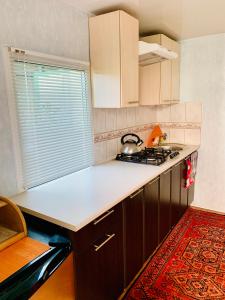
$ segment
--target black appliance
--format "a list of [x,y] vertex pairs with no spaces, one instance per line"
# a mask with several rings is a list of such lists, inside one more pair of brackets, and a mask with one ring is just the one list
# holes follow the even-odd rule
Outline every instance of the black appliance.
[[65,260],[71,252],[71,244],[68,239],[58,235],[55,235],[49,242],[50,249],[20,269],[12,275],[2,282],[0,284],[0,300],[26,300],[30,298],[47,280],[54,272]]

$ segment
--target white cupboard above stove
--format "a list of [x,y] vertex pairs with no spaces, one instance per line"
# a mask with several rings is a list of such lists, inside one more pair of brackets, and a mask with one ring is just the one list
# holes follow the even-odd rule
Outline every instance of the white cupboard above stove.
[[164,61],[144,66],[140,66],[139,73],[140,71],[140,105],[151,105],[170,104],[179,102],[180,73],[180,47],[179,43],[173,40],[162,34],[158,34],[150,36],[144,37],[141,40],[145,42],[152,43],[156,43],[177,54],[177,58]]
[[114,108],[138,106],[139,96],[139,79],[138,74],[139,70],[138,59],[139,23],[137,19],[120,10],[89,18],[90,44],[91,75],[92,87],[93,106],[97,108]]

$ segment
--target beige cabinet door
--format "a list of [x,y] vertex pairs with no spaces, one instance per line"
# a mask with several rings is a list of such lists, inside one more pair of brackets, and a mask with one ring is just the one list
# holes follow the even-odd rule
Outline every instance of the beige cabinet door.
[[166,60],[162,62],[161,63],[161,79],[160,98],[160,104],[170,104],[171,96],[171,62],[170,60]]
[[173,40],[172,40],[163,34],[160,34],[161,45],[169,50],[172,50],[173,43],[172,45]]
[[[160,63],[160,99],[158,104],[170,104],[179,102],[180,86],[180,48],[179,43],[173,40],[162,34],[155,34],[157,35],[148,36],[140,39],[146,42],[153,43],[157,43],[170,50],[178,53],[178,58],[173,60],[166,60]],[[154,79],[151,75],[153,73],[149,71],[153,69],[151,66],[148,71],[145,69],[141,69],[142,74],[140,76],[140,96],[141,104],[146,103],[147,99],[147,95],[155,93],[157,94],[158,90],[156,89],[156,84]],[[143,77],[151,76],[152,86],[149,82],[149,90],[153,85],[155,88],[155,92],[151,91],[147,91],[147,78]]]
[[162,34],[161,37],[161,45],[165,47],[169,50],[176,52],[178,54],[178,58],[169,61],[163,62],[162,61],[161,72],[162,79],[161,86],[162,87],[161,94],[161,103],[164,104],[171,104],[179,102],[180,84],[180,47],[178,43]]
[[180,101],[180,45],[176,42],[175,41],[171,44],[173,45],[172,50],[178,54],[178,58],[175,59],[171,61],[171,100],[174,104],[175,103]]
[[138,55],[139,25],[139,21],[121,10],[93,17],[89,18],[90,46],[91,76],[92,86],[92,95],[94,107],[103,108],[118,108],[138,105],[138,68],[139,70]]
[[147,66],[140,67],[139,71],[140,77],[140,86],[139,84],[140,92],[140,105],[156,105],[160,104],[160,63],[156,63],[156,64],[147,65]]
[[119,11],[110,13],[90,18],[89,21],[90,45],[91,77],[92,89],[92,98],[94,107],[100,108],[120,107],[120,47],[119,24]]
[[126,13],[120,10],[120,44],[121,50],[120,48],[121,54],[121,107],[138,106],[139,98],[139,68],[138,51],[139,29],[139,25],[138,20],[132,17]]

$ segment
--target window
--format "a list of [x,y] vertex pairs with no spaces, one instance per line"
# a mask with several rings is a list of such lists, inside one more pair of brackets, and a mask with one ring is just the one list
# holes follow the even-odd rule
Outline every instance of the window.
[[91,108],[88,95],[88,66],[82,63],[51,56],[49,57],[34,53],[9,48],[10,62],[12,73],[14,95],[15,103],[14,110],[16,114],[18,129],[18,138],[21,157],[22,179],[24,188],[27,189],[47,182],[87,167],[92,164],[92,149]]

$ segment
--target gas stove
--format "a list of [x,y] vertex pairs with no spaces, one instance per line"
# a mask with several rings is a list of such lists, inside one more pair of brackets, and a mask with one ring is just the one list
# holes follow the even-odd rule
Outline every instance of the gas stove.
[[144,164],[155,165],[157,166],[160,165],[166,161],[168,157],[171,159],[178,155],[179,153],[178,151],[174,151],[163,149],[165,148],[146,148],[139,152],[135,154],[131,155],[123,154],[124,153],[116,155],[116,160],[128,162]]

